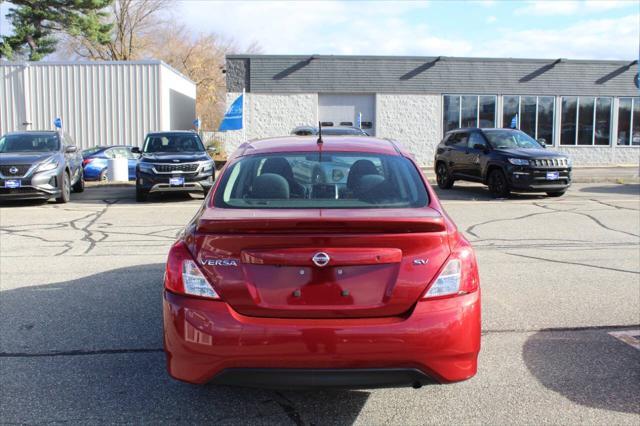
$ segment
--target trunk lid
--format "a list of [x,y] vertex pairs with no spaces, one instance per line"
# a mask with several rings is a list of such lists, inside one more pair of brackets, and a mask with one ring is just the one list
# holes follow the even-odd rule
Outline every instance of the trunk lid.
[[429,208],[348,210],[342,209],[274,210],[242,210],[213,208],[205,211],[196,224],[195,240],[191,244],[191,250],[206,276],[227,303],[240,314],[251,316],[286,318],[351,318],[397,316],[408,311],[423,293],[449,254],[445,221],[438,211]]

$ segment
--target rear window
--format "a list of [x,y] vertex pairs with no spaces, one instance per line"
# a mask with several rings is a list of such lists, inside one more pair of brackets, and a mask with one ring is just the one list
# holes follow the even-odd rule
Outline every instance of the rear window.
[[289,209],[302,208],[406,208],[425,207],[428,202],[428,196],[423,182],[413,163],[405,157],[371,154],[322,152],[310,154],[304,153],[257,155],[243,157],[229,167],[223,175],[214,200],[216,207],[228,208],[271,209],[285,208]]

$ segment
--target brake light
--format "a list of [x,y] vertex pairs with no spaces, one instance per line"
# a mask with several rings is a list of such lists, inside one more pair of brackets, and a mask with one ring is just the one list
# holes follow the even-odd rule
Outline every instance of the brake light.
[[478,289],[479,283],[478,269],[474,253],[468,243],[463,243],[454,250],[439,274],[429,287],[422,299],[428,299],[446,297],[450,297],[470,293]]
[[88,159],[83,159],[82,164],[84,166],[85,166],[90,163],[95,159],[93,158],[86,158]]
[[179,241],[171,247],[168,256],[164,281],[165,285],[165,289],[175,293],[213,299],[220,299],[220,297],[208,281],[194,260],[183,242]]

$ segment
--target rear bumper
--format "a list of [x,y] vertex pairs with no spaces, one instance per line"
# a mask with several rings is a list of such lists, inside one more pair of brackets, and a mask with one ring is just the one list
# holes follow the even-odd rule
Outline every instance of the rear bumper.
[[165,292],[163,304],[164,318],[164,338],[168,372],[174,378],[192,383],[214,383],[272,387],[314,387],[318,386],[351,387],[409,386],[434,382],[448,383],[467,379],[475,375],[480,344],[480,292],[452,298],[418,302],[412,312],[404,317],[353,319],[282,319],[249,317],[238,314],[225,303],[181,296]]
[[425,385],[436,384],[436,381],[419,370],[412,368],[338,369],[289,369],[267,368],[262,369],[246,368],[232,368],[223,370],[211,381],[216,384],[225,385],[279,389],[301,389],[330,387],[335,388],[368,388],[412,386],[417,388]]

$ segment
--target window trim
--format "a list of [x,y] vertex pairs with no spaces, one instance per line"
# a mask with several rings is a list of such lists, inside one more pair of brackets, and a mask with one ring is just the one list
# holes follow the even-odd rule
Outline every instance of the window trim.
[[[480,114],[480,97],[492,97],[494,101],[494,127],[498,126],[498,103],[499,95],[489,94],[465,93],[445,93],[441,95],[442,104],[441,115],[442,137],[444,137],[447,132],[456,130],[461,128],[462,96],[476,96],[476,128],[479,128]],[[458,114],[457,127],[449,130],[445,130],[444,121],[445,114],[446,112],[444,107],[445,103],[445,97],[458,97]]]
[[[615,149],[629,149],[639,149],[640,145],[633,145],[633,126],[634,122],[633,118],[634,114],[633,115],[634,108],[636,101],[640,102],[640,96],[622,96],[615,98],[617,102],[616,101],[615,107],[617,118],[616,122],[615,137],[615,144],[612,143],[611,146],[615,145]],[[631,101],[630,111],[629,132],[629,145],[622,145],[618,144],[618,133],[620,129],[619,122],[619,117],[620,109],[619,102],[624,99],[630,99]],[[614,109],[612,106],[612,110]]]
[[[559,142],[558,147],[593,147],[613,147],[614,144],[612,139],[615,129],[615,135],[617,139],[617,133],[618,127],[617,122],[614,130],[613,114],[614,108],[614,101],[617,97],[609,96],[596,96],[564,95],[559,97],[561,106],[564,98],[576,98],[576,107],[575,132],[574,143],[570,145],[568,144],[561,144],[561,139]],[[606,145],[595,145],[595,134],[597,103],[598,99],[610,99],[609,120],[609,143]],[[578,144],[580,108],[580,98],[592,98],[593,100],[592,136],[591,140],[591,144]],[[561,127],[562,125],[562,111],[561,109],[559,120]]]
[[[535,133],[533,137],[537,142],[539,134],[539,108],[540,98],[548,98],[553,99],[552,105],[553,109],[552,116],[552,122],[551,127],[552,139],[551,143],[546,145],[555,146],[559,145],[559,141],[556,145],[557,138],[556,129],[557,118],[556,97],[555,95],[538,95],[526,94],[522,95],[510,94],[501,94],[502,102],[502,106],[501,115],[504,119],[504,111],[505,97],[512,97],[517,98],[517,118],[516,129],[521,131],[522,103],[522,97],[535,97],[535,123],[534,125]],[[503,119],[502,128],[504,128],[505,124]]]

